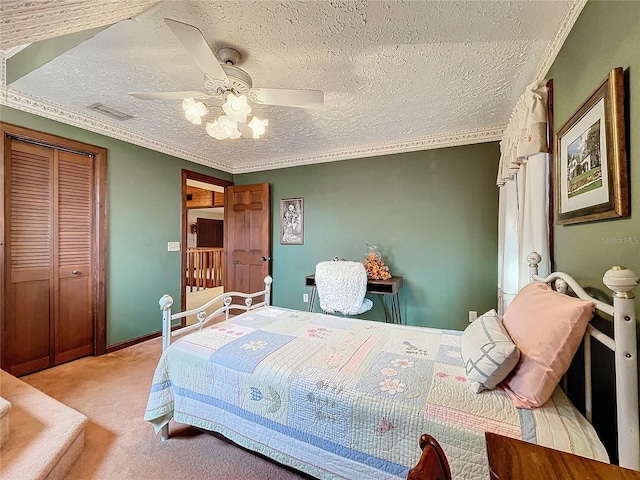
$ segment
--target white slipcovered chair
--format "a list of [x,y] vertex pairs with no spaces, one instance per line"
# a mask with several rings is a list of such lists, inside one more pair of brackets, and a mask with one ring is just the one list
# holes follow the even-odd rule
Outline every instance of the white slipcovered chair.
[[324,313],[339,313],[343,315],[359,315],[371,309],[374,303],[365,297],[367,286],[367,275],[364,267],[360,262],[348,261],[324,261],[316,264],[315,280],[320,306]]

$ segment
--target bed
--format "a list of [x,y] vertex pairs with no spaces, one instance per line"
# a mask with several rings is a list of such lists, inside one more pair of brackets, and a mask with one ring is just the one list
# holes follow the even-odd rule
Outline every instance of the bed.
[[[489,478],[485,440],[486,430],[608,462],[607,453],[590,424],[576,409],[558,386],[549,391],[550,398],[535,408],[515,408],[514,391],[499,386],[475,394],[461,350],[468,332],[398,325],[292,310],[270,305],[271,277],[266,277],[265,290],[251,294],[232,292],[224,295],[222,307],[214,312],[206,312],[212,301],[198,309],[171,315],[171,298],[165,295],[160,302],[163,313],[163,353],[155,373],[144,418],[167,440],[169,420],[220,433],[241,446],[317,478],[403,479],[420,458],[418,440],[424,432],[436,438],[446,453],[454,479]],[[591,298],[567,274],[556,274],[540,281],[562,280],[580,297],[588,298],[598,310],[613,316],[618,345],[590,326],[585,328],[585,339],[598,339],[615,348],[618,376],[620,464],[639,470],[637,379],[635,341],[635,311],[630,291],[638,280],[629,270],[610,270],[608,285],[615,291],[613,307]],[[173,332],[172,323],[196,313],[199,323]],[[245,310],[237,316],[229,316],[232,309]],[[587,395],[587,417],[590,413],[590,399]]]

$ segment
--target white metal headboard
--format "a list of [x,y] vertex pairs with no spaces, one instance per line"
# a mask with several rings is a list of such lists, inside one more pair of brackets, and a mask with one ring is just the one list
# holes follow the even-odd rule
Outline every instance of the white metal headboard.
[[640,470],[640,421],[639,414],[636,320],[633,289],[638,285],[638,276],[632,271],[624,267],[614,266],[604,274],[603,282],[613,293],[613,305],[607,304],[590,296],[573,278],[562,272],[553,273],[544,279],[538,276],[538,263],[542,257],[533,251],[527,258],[532,279],[548,283],[556,281],[556,288],[560,291],[566,291],[567,284],[579,298],[594,302],[596,310],[613,317],[614,334],[612,338],[589,324],[584,339],[585,381],[585,407],[587,420],[592,421],[591,337],[595,339],[613,351],[615,356],[616,393],[619,464],[623,467]]

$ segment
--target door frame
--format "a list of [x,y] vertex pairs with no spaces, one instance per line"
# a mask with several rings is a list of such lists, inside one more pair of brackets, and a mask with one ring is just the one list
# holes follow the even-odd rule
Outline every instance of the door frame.
[[[186,270],[187,246],[189,229],[188,220],[187,197],[187,180],[193,180],[219,186],[225,188],[234,184],[232,181],[221,179],[189,170],[181,169],[182,183],[181,208],[181,277],[180,311],[185,311],[186,307]],[[186,326],[186,321],[183,317],[181,324],[182,326]],[[225,257],[226,255],[226,245],[225,247]]]
[[3,213],[0,223],[0,267],[3,277],[0,283],[0,311],[5,312],[5,296],[6,270],[5,266],[6,256],[5,202],[6,196],[4,172],[5,166],[5,158],[10,147],[10,139],[21,140],[53,148],[75,152],[92,156],[94,160],[94,231],[92,272],[93,348],[93,355],[101,355],[106,353],[107,349],[106,343],[107,339],[106,326],[107,322],[106,307],[106,279],[107,235],[106,214],[107,166],[108,150],[105,148],[12,124],[0,122],[0,148],[2,155],[0,162],[0,209]]

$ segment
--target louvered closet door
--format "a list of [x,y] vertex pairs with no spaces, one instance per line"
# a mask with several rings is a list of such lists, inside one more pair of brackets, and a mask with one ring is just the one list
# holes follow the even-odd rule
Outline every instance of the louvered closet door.
[[5,156],[5,190],[7,194],[5,221],[8,242],[5,263],[8,274],[2,349],[2,368],[18,376],[88,355],[93,353],[93,234],[94,228],[93,161],[92,157],[11,139],[8,151]]
[[92,295],[92,229],[93,196],[92,192],[93,162],[91,157],[60,151],[58,155],[57,170],[57,236],[56,269],[58,283],[56,304],[55,339],[55,360],[56,364],[91,354],[93,350]]
[[12,140],[11,151],[6,160],[5,173],[6,191],[9,197],[5,204],[8,210],[5,216],[5,224],[7,231],[7,255],[6,264],[7,284],[3,354],[3,368],[16,376],[50,366],[54,358],[50,349],[52,330],[52,319],[51,307],[54,293],[53,262],[53,207],[54,201],[52,185],[53,177],[53,150]]

